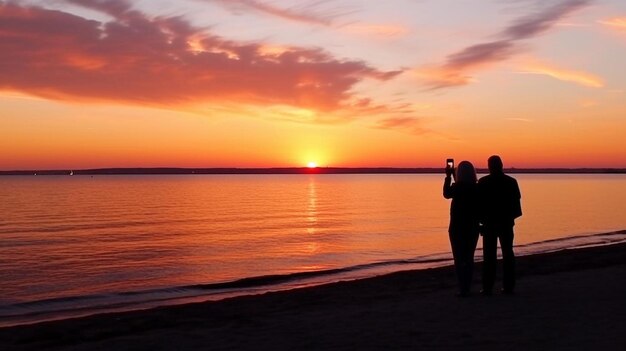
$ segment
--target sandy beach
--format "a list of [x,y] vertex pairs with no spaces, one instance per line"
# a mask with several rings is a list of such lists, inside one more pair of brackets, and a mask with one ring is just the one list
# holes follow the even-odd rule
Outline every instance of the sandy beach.
[[0,329],[0,350],[120,350],[268,349],[279,350],[318,349],[402,349],[527,350],[532,349],[557,350],[626,350],[626,279],[626,243],[607,246],[569,250],[518,258],[518,289],[514,296],[495,294],[488,298],[478,294],[481,268],[478,263],[473,295],[468,298],[455,297],[456,281],[451,267],[395,273],[373,278],[281,292],[141,311],[105,314],[82,318]]

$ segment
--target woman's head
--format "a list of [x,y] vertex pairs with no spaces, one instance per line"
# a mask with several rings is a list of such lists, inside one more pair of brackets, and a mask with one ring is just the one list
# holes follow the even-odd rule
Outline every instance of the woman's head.
[[461,161],[458,165],[456,172],[456,182],[461,183],[477,183],[477,177],[475,169],[473,165],[468,161]]

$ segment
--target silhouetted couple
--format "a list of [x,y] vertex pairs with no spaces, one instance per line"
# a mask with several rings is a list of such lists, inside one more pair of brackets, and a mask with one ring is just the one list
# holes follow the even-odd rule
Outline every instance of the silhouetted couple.
[[[520,201],[521,197],[517,181],[503,172],[503,164],[500,156],[491,156],[488,160],[489,174],[478,180],[474,166],[468,161],[461,161],[456,170],[448,164],[443,189],[443,196],[447,199],[452,199],[450,215],[449,235],[459,287],[459,296],[469,296],[474,264],[474,255],[480,232],[483,236],[483,269],[482,294],[491,296],[495,280],[497,257],[497,242],[500,241],[503,259],[503,293],[513,293],[515,286],[515,258],[513,250],[514,220],[522,215]],[[453,174],[455,182],[451,183]]]

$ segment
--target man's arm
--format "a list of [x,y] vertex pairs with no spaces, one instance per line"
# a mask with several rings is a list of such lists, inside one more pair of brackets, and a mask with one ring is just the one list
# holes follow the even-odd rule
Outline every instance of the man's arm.
[[512,211],[513,219],[517,218],[521,216],[522,216],[521,201],[521,195],[519,187],[517,182],[514,178],[512,184]]
[[479,179],[477,183],[477,207],[478,205],[477,211],[479,222],[484,225],[485,221],[486,203],[485,196],[486,198],[485,184],[486,178],[484,177]]

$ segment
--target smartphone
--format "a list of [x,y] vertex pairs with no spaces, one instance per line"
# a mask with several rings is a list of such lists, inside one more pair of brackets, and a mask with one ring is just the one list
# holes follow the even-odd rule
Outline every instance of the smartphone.
[[448,158],[446,161],[446,163],[447,167],[452,168],[454,168],[454,160],[452,158]]

